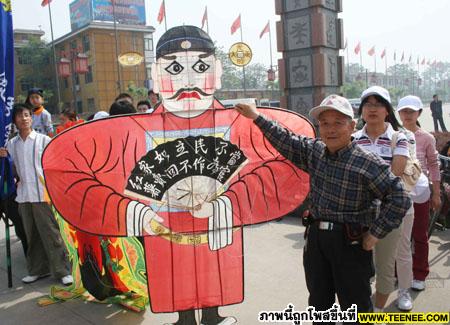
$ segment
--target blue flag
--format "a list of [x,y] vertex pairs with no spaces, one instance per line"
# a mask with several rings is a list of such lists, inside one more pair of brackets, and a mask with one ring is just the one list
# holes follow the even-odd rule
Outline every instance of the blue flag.
[[[11,0],[0,0],[0,147],[5,147],[7,141],[11,131],[12,114],[12,110],[14,102],[14,43],[11,4]],[[10,195],[15,190],[12,172],[12,163],[10,157],[5,158],[0,158],[0,197],[3,198]]]

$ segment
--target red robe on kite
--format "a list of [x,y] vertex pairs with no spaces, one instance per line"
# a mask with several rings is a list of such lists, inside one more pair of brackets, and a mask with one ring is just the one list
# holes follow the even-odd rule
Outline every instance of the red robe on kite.
[[[153,69],[155,89],[162,96],[162,103],[153,113],[113,117],[77,126],[56,137],[47,147],[43,159],[44,172],[49,195],[59,214],[79,231],[103,236],[143,236],[150,303],[153,312],[189,311],[243,302],[243,226],[269,221],[285,215],[296,208],[306,197],[309,187],[309,177],[276,151],[265,139],[257,126],[231,109],[225,109],[213,96],[215,89],[220,87],[221,64],[214,56],[214,45],[208,35],[198,28],[191,26],[181,26],[170,29],[162,36],[157,45],[157,61]],[[292,112],[280,109],[260,108],[264,114],[294,132],[314,137],[314,129],[306,119]],[[216,307],[216,317],[202,319],[202,324],[218,324],[228,319],[232,325],[234,317],[219,317]]]

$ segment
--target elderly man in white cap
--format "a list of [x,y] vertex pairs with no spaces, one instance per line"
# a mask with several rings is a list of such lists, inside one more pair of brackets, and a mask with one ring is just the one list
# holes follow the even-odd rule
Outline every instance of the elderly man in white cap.
[[[304,267],[309,296],[309,304],[319,310],[326,310],[332,307],[337,294],[341,308],[346,309],[356,304],[359,312],[372,312],[370,277],[374,274],[372,258],[372,250],[379,239],[401,224],[402,219],[411,202],[400,180],[391,173],[388,165],[380,158],[365,151],[352,141],[352,134],[355,125],[352,107],[346,98],[330,94],[321,104],[310,111],[310,115],[319,121],[320,139],[313,139],[293,134],[259,113],[254,105],[238,104],[235,109],[244,116],[253,120],[273,146],[284,156],[293,162],[296,166],[310,174],[311,193],[311,215],[308,222],[304,252]],[[377,217],[377,200],[381,201],[380,211]]]

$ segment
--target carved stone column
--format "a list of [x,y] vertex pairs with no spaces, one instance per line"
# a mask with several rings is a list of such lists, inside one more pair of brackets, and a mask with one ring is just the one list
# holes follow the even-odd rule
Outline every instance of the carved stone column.
[[277,21],[277,50],[283,53],[283,58],[278,61],[280,86],[284,93],[281,99],[281,106],[308,116],[308,111],[314,106],[319,104],[323,98],[332,93],[338,93],[343,81],[344,62],[343,57],[339,56],[339,49],[343,48],[343,29],[342,20],[337,17],[338,13],[342,11],[342,0],[275,0],[276,11],[281,17],[281,21]]

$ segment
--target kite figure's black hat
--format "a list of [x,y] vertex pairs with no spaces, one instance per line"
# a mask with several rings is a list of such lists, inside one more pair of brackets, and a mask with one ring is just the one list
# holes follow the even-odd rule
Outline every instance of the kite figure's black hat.
[[157,44],[156,49],[156,59],[157,59],[164,55],[169,55],[176,52],[187,51],[199,51],[207,53],[215,53],[215,46],[208,34],[201,29],[195,26],[186,25],[184,26],[179,26],[171,28],[162,35]]

